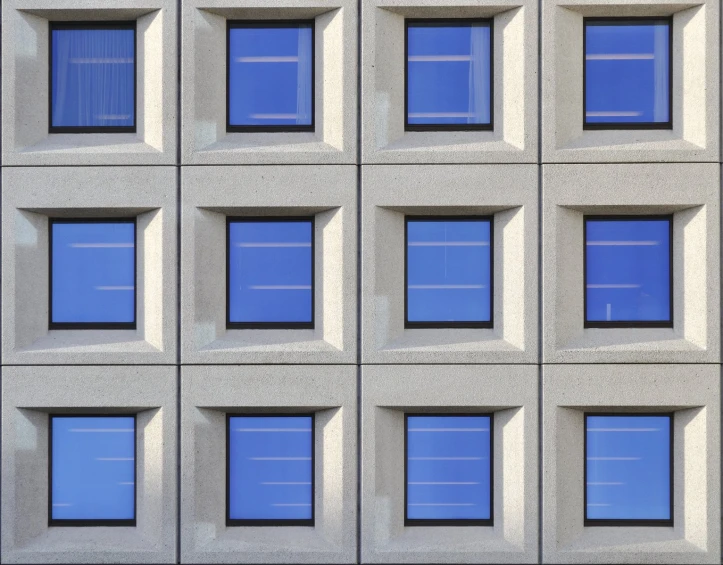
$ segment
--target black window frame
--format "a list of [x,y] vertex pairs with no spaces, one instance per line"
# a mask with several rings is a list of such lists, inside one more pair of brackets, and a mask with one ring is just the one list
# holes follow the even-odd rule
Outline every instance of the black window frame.
[[[645,16],[641,17],[583,17],[583,44],[582,55],[583,69],[582,118],[583,130],[673,130],[673,124],[673,16]],[[601,26],[654,25],[664,24],[668,26],[669,36],[669,56],[668,105],[668,122],[588,122],[586,113],[587,73],[586,69],[587,35],[587,25]]]
[[[50,412],[48,416],[48,506],[48,527],[135,527],[137,523],[138,502],[137,497],[137,484],[138,474],[137,455],[138,437],[137,414],[133,413],[85,413],[81,414],[71,413],[58,413]],[[134,490],[133,494],[134,508],[132,519],[53,519],[52,509],[53,497],[52,481],[53,473],[53,418],[97,418],[103,418],[120,417],[133,418],[134,426]]]
[[[494,18],[405,18],[404,24],[405,28],[404,37],[404,131],[494,131],[494,105],[495,101],[494,90]],[[408,100],[409,96],[408,66],[408,32],[410,27],[470,27],[477,25],[489,27],[490,33],[490,120],[489,124],[409,124]]]
[[[60,21],[49,21],[49,42],[48,81],[48,121],[50,134],[61,134],[70,133],[74,134],[89,133],[136,133],[138,117],[138,38],[136,21],[74,21],[70,22]],[[134,35],[134,60],[133,64],[134,86],[133,97],[134,113],[132,126],[53,126],[53,31],[58,30],[105,30],[117,29],[132,30]]]
[[[406,215],[404,219],[405,224],[404,229],[404,329],[430,329],[463,328],[490,329],[494,328],[494,215],[442,216],[428,216]],[[408,272],[409,268],[408,261],[408,226],[410,222],[453,222],[456,221],[485,221],[490,223],[490,321],[433,322],[419,321],[409,321],[408,314],[408,297],[409,291]]]
[[[583,517],[584,527],[618,527],[622,526],[639,527],[674,527],[674,412],[590,412],[586,411],[583,415],[583,438],[584,442],[583,465],[584,488],[583,507]],[[669,475],[670,479],[669,483],[670,519],[587,519],[587,439],[588,417],[669,417],[669,456],[670,460]]]
[[[137,250],[138,244],[137,217],[97,218],[64,218],[50,217],[48,221],[49,242],[48,257],[49,262],[48,311],[48,330],[55,330],[133,330],[137,329],[138,311],[137,313],[138,303],[137,293],[138,263]],[[134,288],[133,292],[134,302],[134,318],[132,322],[53,322],[53,228],[55,224],[102,224],[104,223],[126,223],[133,224],[134,238],[134,257],[133,261],[134,269]]]
[[[259,217],[253,216],[227,216],[226,223],[226,329],[315,329],[315,293],[316,289],[315,280],[316,275],[315,238],[315,216],[263,216]],[[231,223],[241,223],[239,222],[253,223],[310,222],[311,228],[311,322],[231,322],[230,317],[230,230]]]
[[[274,526],[278,527],[289,526],[304,526],[315,527],[316,470],[316,435],[315,412],[287,412],[273,413],[265,412],[261,413],[249,412],[227,412],[226,417],[226,506],[225,513],[226,527],[255,527]],[[231,519],[230,514],[230,420],[234,417],[311,417],[311,519]]]
[[[227,20],[226,43],[226,133],[256,133],[315,132],[316,87],[315,89],[316,74],[315,19],[286,20]],[[311,31],[311,125],[234,125],[230,124],[230,35],[232,29],[259,28],[297,28],[309,26]]]
[[[583,310],[584,328],[674,328],[674,295],[673,234],[674,214],[654,215],[587,215],[583,215]],[[669,320],[665,321],[588,321],[587,316],[588,312],[587,305],[588,300],[587,287],[588,262],[587,225],[588,221],[668,221],[669,225]]]

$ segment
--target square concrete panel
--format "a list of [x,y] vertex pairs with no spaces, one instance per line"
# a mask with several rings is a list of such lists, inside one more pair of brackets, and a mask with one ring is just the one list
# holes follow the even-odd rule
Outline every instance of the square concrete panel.
[[[719,206],[719,164],[592,164],[588,165],[543,165],[543,305],[543,358],[545,363],[720,363]],[[584,328],[583,233],[584,214],[615,215],[673,214],[673,328]]]
[[[70,167],[6,168],[2,172],[3,191],[2,198],[2,292],[2,360],[4,364],[151,364],[176,363],[176,329],[176,173],[173,167]],[[111,218],[136,218],[136,301],[136,330],[49,330],[49,218]]]
[[[716,365],[548,365],[543,367],[543,562],[562,563],[719,563],[720,556],[720,366]],[[584,526],[584,414],[590,412],[649,413],[673,413],[673,517],[674,527],[606,527]]]
[[[3,86],[2,91],[2,165],[121,165],[172,164],[176,161],[177,41],[177,19],[176,2],[172,0],[153,0],[147,3],[136,0],[116,0],[111,6],[101,0],[57,0],[51,6],[45,0],[5,0],[2,7],[3,38],[2,45]],[[135,19],[137,27],[136,38],[136,133],[117,133],[49,134],[49,22],[66,21],[110,21]]]
[[[538,168],[533,165],[470,165],[462,167],[443,165],[427,165],[396,167],[369,165],[362,169],[362,356],[365,363],[536,363],[538,354],[537,343],[537,276]],[[448,216],[477,215],[494,215],[493,230],[493,311],[494,329],[473,328],[415,329],[404,328],[405,280],[405,249],[404,228],[406,215]]]
[[[177,369],[173,367],[4,367],[2,374],[2,441],[3,455],[2,478],[2,548],[0,556],[4,563],[176,563],[176,555],[177,399],[176,381]],[[50,413],[71,415],[90,414],[136,414],[137,451],[136,456],[136,505],[137,525],[133,527],[48,527],[48,489],[49,417]]]

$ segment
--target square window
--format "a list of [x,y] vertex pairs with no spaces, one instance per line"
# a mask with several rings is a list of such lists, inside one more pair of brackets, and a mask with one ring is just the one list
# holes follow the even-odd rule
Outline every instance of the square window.
[[405,127],[406,131],[443,130],[493,130],[492,101],[492,20],[420,20],[406,19],[406,45],[405,70],[406,88]]
[[123,132],[135,132],[136,80],[136,22],[52,22],[50,26],[50,133]]
[[406,217],[405,248],[406,252],[405,285],[405,328],[445,328],[449,327],[492,328],[492,219],[488,217]]
[[672,129],[672,18],[584,18],[584,70],[583,75],[585,108],[584,113],[584,129]]
[[50,415],[49,526],[136,526],[136,489],[136,425],[135,416],[88,416]]
[[673,526],[673,438],[672,415],[638,414],[617,415],[585,414],[585,526],[611,525]]
[[227,131],[314,131],[314,20],[300,22],[264,21],[227,22],[227,51],[228,55],[227,72]]
[[672,216],[645,216],[641,217],[623,216],[586,216],[584,220],[585,258],[585,327],[672,327],[673,296],[672,265]]
[[227,526],[314,525],[314,415],[281,416],[261,415],[227,415]]
[[50,219],[50,329],[136,329],[136,246],[136,219],[119,219],[80,220]]

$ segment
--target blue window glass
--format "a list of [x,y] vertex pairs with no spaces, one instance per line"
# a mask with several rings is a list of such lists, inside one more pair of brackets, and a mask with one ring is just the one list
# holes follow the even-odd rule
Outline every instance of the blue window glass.
[[229,219],[228,286],[229,290],[228,327],[262,326],[277,327],[313,327],[313,219],[260,220],[256,221]]
[[268,22],[229,22],[228,27],[228,131],[242,130],[304,130],[313,131],[314,83],[313,61],[314,55],[313,22],[288,23]]
[[437,129],[492,129],[492,56],[492,25],[490,20],[476,21],[463,20],[441,21],[429,20],[423,21],[407,20],[407,129],[426,129],[422,126],[433,126]]
[[61,525],[65,521],[117,521],[116,525],[135,525],[135,416],[50,416],[51,434],[51,512],[50,525]]
[[672,417],[668,415],[586,415],[586,520],[641,520],[672,521],[671,494],[672,478],[671,474],[672,464],[671,444],[672,440]]
[[291,525],[313,525],[314,513],[313,465],[314,419],[312,415],[300,416],[228,416],[228,521],[230,525],[252,522],[274,521]]
[[102,130],[135,131],[135,22],[106,24],[79,24],[51,23],[51,131],[61,131],[67,127],[71,131],[78,128],[96,128]]
[[491,285],[492,255],[491,246],[492,228],[490,219],[467,219],[451,218],[417,219],[407,218],[407,320],[406,327],[446,326],[492,327],[492,290]]
[[135,220],[117,220],[92,221],[51,220],[51,306],[50,327],[68,326],[87,327],[105,326],[131,329],[135,327]]
[[644,124],[667,128],[672,127],[670,90],[671,82],[671,19],[650,20],[640,19],[601,19],[585,18],[585,125],[597,127],[615,127],[625,123],[628,127]]
[[644,325],[672,326],[671,309],[672,295],[671,272],[671,217],[623,218],[588,217],[585,221],[586,243],[585,247],[586,259],[586,322],[588,326],[611,326],[623,322]]
[[479,415],[441,415],[420,416],[406,415],[406,490],[407,496],[406,521],[467,521],[492,522],[492,463],[492,417]]

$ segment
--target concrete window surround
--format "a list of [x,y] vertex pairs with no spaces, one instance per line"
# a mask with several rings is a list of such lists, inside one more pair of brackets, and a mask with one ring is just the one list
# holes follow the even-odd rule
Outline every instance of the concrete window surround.
[[[531,0],[436,0],[432,2],[416,2],[412,0],[363,0],[362,5],[362,83],[365,94],[362,98],[362,159],[364,163],[532,163],[537,161],[537,139],[536,120],[538,101],[537,69],[538,53],[538,2]],[[405,18],[494,18],[493,47],[493,81],[494,131],[441,131],[413,132],[404,130],[405,92],[404,76]]]
[[[176,359],[176,204],[175,187],[176,173],[174,167],[72,167],[14,168],[2,170],[2,287],[3,297],[2,320],[2,358],[4,364],[151,364],[174,363]],[[136,330],[48,330],[49,280],[49,217],[76,218],[137,217],[137,283]]]
[[[362,356],[365,363],[537,363],[537,282],[538,168],[533,165],[473,165],[462,167],[446,165],[424,165],[400,168],[381,165],[363,167],[362,258]],[[494,328],[404,329],[404,215],[493,215],[494,245]]]
[[[545,472],[543,479],[543,551],[546,563],[720,563],[720,365],[667,365],[543,365],[543,457]],[[584,411],[609,412],[674,413],[674,524],[673,528],[647,527],[583,527],[584,479]]]
[[[542,73],[545,78],[542,85],[542,159],[544,163],[619,162],[716,162],[719,158],[719,71],[719,2],[712,0],[697,0],[676,4],[661,0],[620,1],[616,0],[545,0],[542,11],[542,26],[545,31],[542,49]],[[629,16],[644,17],[673,16],[673,67],[672,130],[583,130],[583,17],[625,17]]]
[[[356,162],[357,47],[357,1],[351,0],[183,0],[182,94],[181,110],[183,119],[182,140],[182,163],[187,164],[332,164],[352,163]],[[226,42],[227,20],[282,19],[295,20],[315,18],[315,132],[226,133]]]
[[[53,0],[51,9],[44,0],[4,0],[2,8],[3,29],[2,48],[3,85],[2,92],[2,161],[3,165],[126,165],[174,164],[176,157],[176,26],[177,14],[175,0],[152,0],[146,3],[135,0],[114,0],[111,8],[102,0]],[[49,22],[54,21],[92,21],[137,20],[137,52],[136,133],[49,134],[49,58]]]
[[[176,563],[176,420],[176,367],[79,367],[3,367],[2,441],[3,455],[2,478],[2,563]],[[135,413],[137,417],[137,452],[136,457],[137,527],[48,527],[48,427],[50,412],[66,414],[108,414]]]
[[[720,363],[719,208],[719,164],[659,164],[543,165],[543,265],[543,355],[545,363]],[[584,214],[673,214],[673,328],[584,328],[583,241],[583,218]]]
[[[215,366],[186,366],[181,369],[182,393],[182,441],[181,483],[184,494],[181,503],[181,563],[356,563],[356,429],[356,368],[352,366],[269,366],[237,367]],[[226,413],[315,413],[315,526],[257,527],[226,527]]]

